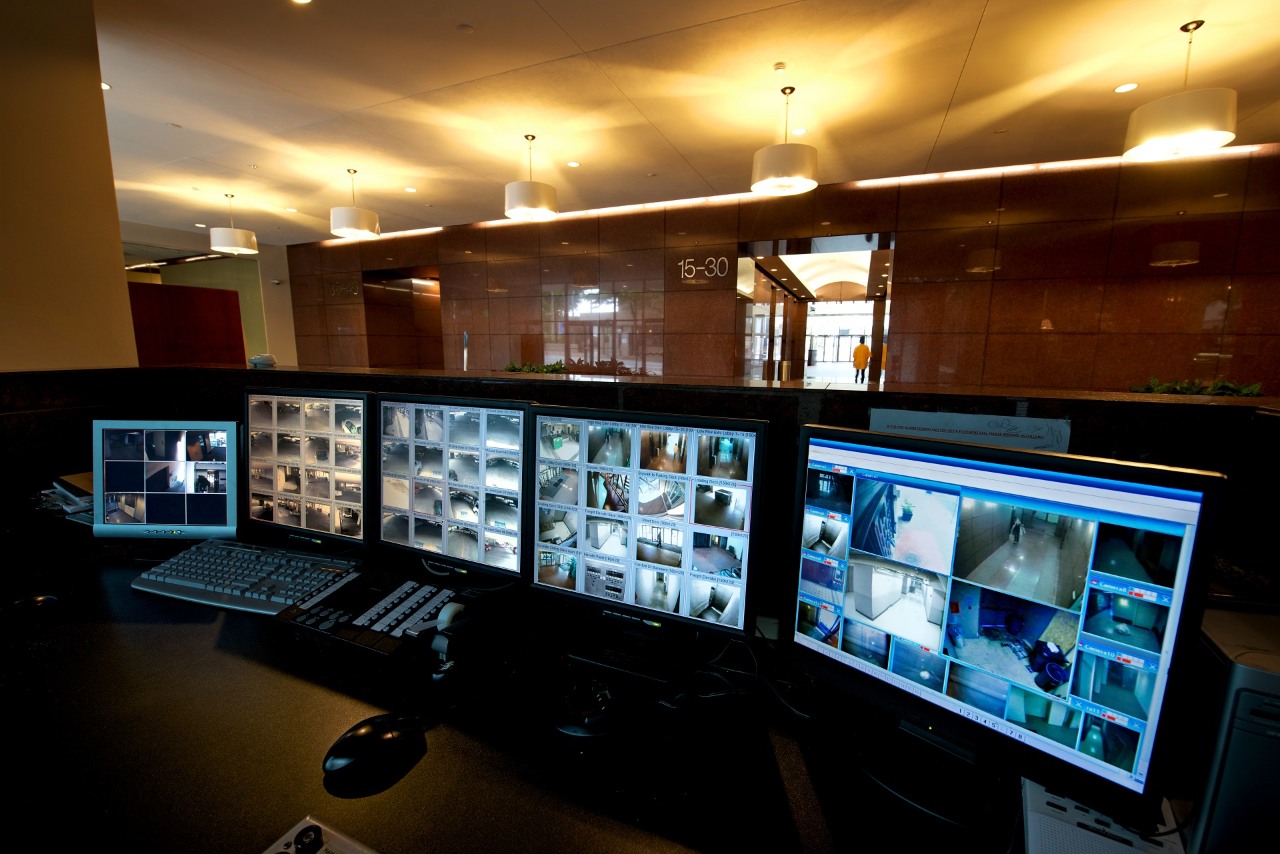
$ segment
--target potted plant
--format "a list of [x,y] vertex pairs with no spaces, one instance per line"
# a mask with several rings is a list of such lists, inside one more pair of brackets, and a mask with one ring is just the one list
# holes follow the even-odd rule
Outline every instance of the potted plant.
[[909,499],[903,501],[902,508],[902,512],[901,517],[902,521],[909,521],[912,519],[914,511],[914,505]]

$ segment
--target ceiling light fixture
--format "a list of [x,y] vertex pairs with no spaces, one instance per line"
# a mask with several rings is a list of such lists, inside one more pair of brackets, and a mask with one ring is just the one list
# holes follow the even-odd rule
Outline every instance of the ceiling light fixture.
[[1195,20],[1181,26],[1180,30],[1188,34],[1187,51],[1182,91],[1147,103],[1132,112],[1129,119],[1124,155],[1125,160],[1145,162],[1208,153],[1229,143],[1236,137],[1237,95],[1236,90],[1225,88],[1187,89],[1193,34],[1204,25],[1204,20]]
[[244,255],[255,254],[259,252],[255,233],[250,230],[235,228],[234,219],[231,213],[231,201],[234,197],[233,194],[224,194],[227,199],[230,227],[215,227],[210,229],[210,247],[213,251],[236,255]]
[[380,236],[380,227],[379,218],[376,212],[355,206],[355,169],[348,168],[347,171],[351,177],[351,186],[352,206],[333,207],[330,213],[331,233],[339,237],[359,239],[375,238]]
[[784,119],[784,142],[756,150],[753,161],[751,190],[757,194],[777,196],[795,195],[809,191],[816,187],[817,152],[815,148],[806,144],[789,143],[789,99],[796,87],[788,86],[780,89],[786,100]]
[[536,137],[530,133],[524,136],[528,143],[529,180],[511,182],[506,185],[504,211],[508,218],[524,221],[547,221],[555,218],[558,213],[556,191],[553,185],[532,181],[532,143]]

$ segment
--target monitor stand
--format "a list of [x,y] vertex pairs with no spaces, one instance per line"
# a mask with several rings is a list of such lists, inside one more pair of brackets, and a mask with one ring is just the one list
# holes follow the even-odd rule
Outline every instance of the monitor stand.
[[615,730],[620,714],[608,680],[585,674],[576,678],[571,678],[563,693],[562,706],[553,724],[560,733],[577,738],[592,738],[611,735]]
[[[824,715],[811,721],[802,739],[807,765],[832,833],[842,847],[866,838],[870,828],[909,828],[913,839],[951,839],[955,850],[1017,850],[1020,811],[1018,779],[982,765],[959,744],[945,744],[906,721],[895,720],[893,715],[867,709],[860,713],[844,707],[844,715],[834,719]],[[858,811],[848,810],[849,803],[859,803]]]

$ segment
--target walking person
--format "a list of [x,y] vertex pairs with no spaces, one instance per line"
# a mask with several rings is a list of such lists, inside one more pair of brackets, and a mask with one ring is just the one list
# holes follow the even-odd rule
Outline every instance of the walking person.
[[859,342],[853,350],[852,359],[855,370],[855,382],[866,382],[866,372],[871,354],[871,349],[865,342],[865,336],[859,336]]

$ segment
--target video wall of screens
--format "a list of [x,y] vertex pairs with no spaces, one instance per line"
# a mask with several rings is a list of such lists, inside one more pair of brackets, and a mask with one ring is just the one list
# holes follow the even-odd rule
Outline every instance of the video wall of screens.
[[429,552],[455,569],[479,569],[520,576],[523,554],[520,546],[528,512],[524,469],[529,412],[528,403],[487,400],[465,400],[422,397],[380,396],[380,519],[382,544]]
[[365,423],[371,407],[367,394],[335,391],[276,389],[248,389],[245,394],[247,511],[244,524],[261,533],[364,544],[369,541],[366,512],[369,489]]
[[235,422],[217,421],[98,420],[93,422],[94,490],[94,535],[108,537],[228,538],[236,536],[238,481],[235,465],[238,454],[238,427]]
[[1051,787],[1059,775],[1080,772],[1092,784],[1113,785],[1133,793],[1145,793],[1158,744],[1157,731],[1170,714],[1167,689],[1174,660],[1186,654],[1198,628],[1197,597],[1188,595],[1203,568],[1207,524],[1222,477],[1214,474],[1054,454],[1023,452],[809,425],[802,428],[795,572],[798,578],[794,643],[919,699],[1035,750],[1048,761]]
[[751,564],[750,537],[759,535],[758,505],[765,436],[764,424],[750,420],[698,418],[656,414],[574,410],[535,406],[536,587],[559,591],[656,621],[671,618],[740,633],[751,626],[747,598]]

